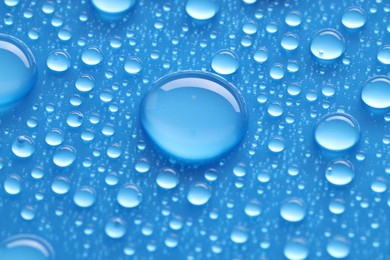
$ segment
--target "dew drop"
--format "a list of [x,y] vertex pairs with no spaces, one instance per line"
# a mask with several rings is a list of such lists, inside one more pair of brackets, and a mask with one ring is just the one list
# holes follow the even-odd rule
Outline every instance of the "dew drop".
[[309,254],[309,250],[306,241],[300,238],[296,238],[286,243],[285,247],[283,252],[285,257],[290,260],[303,260],[307,258]]
[[58,166],[61,167],[67,167],[71,165],[76,159],[76,150],[71,146],[66,145],[61,147],[56,150],[53,156],[53,163]]
[[240,93],[231,84],[219,77],[205,72],[179,72],[167,76],[159,80],[143,99],[140,112],[141,122],[144,129],[157,146],[167,153],[181,159],[194,162],[212,159],[229,151],[240,142],[246,131],[246,122],[247,118],[245,105]]
[[86,208],[90,207],[95,203],[96,199],[96,194],[95,190],[90,187],[86,186],[81,187],[78,191],[76,191],[73,197],[73,200],[76,205],[82,208]]
[[23,234],[19,235],[13,236],[3,241],[0,246],[0,259],[5,260],[25,259],[34,260],[54,260],[55,258],[54,251],[51,245],[47,241],[42,238],[35,235],[27,234]]
[[12,151],[17,157],[24,158],[30,157],[35,151],[35,145],[34,141],[30,137],[26,136],[23,135],[16,138],[16,139],[12,144]]
[[299,44],[299,39],[297,35],[292,33],[288,33],[284,34],[281,40],[281,45],[284,49],[289,51],[297,49],[297,48]]
[[239,227],[237,228],[235,228],[231,233],[230,238],[234,243],[238,244],[242,244],[246,243],[249,237],[248,233],[245,228]]
[[292,198],[285,201],[280,208],[280,216],[285,220],[289,222],[297,222],[301,221],[305,218],[306,214],[305,204],[304,203],[301,199],[297,198]]
[[255,52],[253,57],[255,61],[259,63],[263,63],[268,60],[268,50],[265,48],[261,48]]
[[142,193],[139,187],[133,184],[126,184],[118,191],[117,196],[117,201],[122,207],[129,208],[133,208],[139,206],[142,201],[143,198]]
[[103,56],[99,48],[94,46],[91,46],[82,52],[82,54],[81,58],[85,65],[94,66],[100,64],[103,59]]
[[219,9],[219,5],[217,1],[213,0],[188,0],[185,7],[186,13],[191,17],[196,20],[201,21],[206,21],[211,19],[217,14]]
[[390,46],[388,45],[381,47],[377,54],[377,57],[378,61],[385,65],[389,65],[390,63]]
[[62,195],[67,193],[70,189],[70,182],[68,178],[66,177],[61,176],[57,176],[52,183],[51,188],[53,192],[59,195]]
[[48,132],[45,138],[45,142],[49,145],[54,147],[62,144],[64,140],[64,137],[62,131],[58,129],[53,129],[49,132]]
[[332,151],[343,151],[351,148],[359,143],[360,137],[360,128],[357,121],[350,115],[343,113],[333,113],[327,115],[320,119],[314,131],[314,138],[317,143],[323,148]]
[[111,238],[117,239],[123,237],[126,233],[126,223],[120,218],[115,217],[108,221],[105,226],[105,234]]
[[221,50],[216,53],[212,59],[211,64],[212,69],[216,72],[222,75],[229,75],[234,73],[238,70],[239,66],[239,63],[237,55],[231,51],[227,50]]
[[36,83],[37,73],[36,65],[34,57],[32,53],[28,47],[18,39],[12,36],[0,33],[0,79],[1,77],[0,86],[0,111],[6,110],[14,106],[19,101],[27,95]]
[[7,193],[11,195],[16,195],[20,193],[22,189],[21,184],[21,179],[19,175],[13,174],[11,175],[9,175],[4,181],[3,187],[6,192]]
[[333,199],[329,204],[329,211],[334,214],[338,215],[344,213],[345,209],[345,202],[341,199]]
[[61,50],[57,50],[50,53],[47,59],[46,63],[48,68],[53,71],[56,72],[64,72],[70,68],[71,64],[71,60],[70,55],[66,52]]
[[279,80],[283,78],[285,74],[285,71],[283,65],[276,63],[271,66],[270,71],[269,73],[272,79]]
[[260,215],[261,213],[261,209],[260,204],[257,200],[253,200],[246,204],[246,205],[244,209],[245,214],[251,217],[255,217]]
[[121,17],[131,9],[135,5],[137,1],[135,0],[122,0],[118,1],[104,0],[91,0],[91,1],[93,5],[101,16],[104,18],[111,20],[112,19],[117,19]]
[[187,200],[192,204],[198,206],[203,205],[207,203],[211,197],[211,192],[209,187],[205,184],[201,183],[196,183],[198,184],[193,185],[188,192],[187,196]]
[[370,107],[377,109],[384,109],[390,107],[390,79],[385,76],[378,76],[369,79],[365,84],[362,90],[361,94],[361,98],[364,103]]
[[293,11],[289,13],[288,13],[285,18],[285,23],[290,26],[292,27],[296,27],[300,25],[302,21],[301,13],[297,11]]
[[328,181],[333,184],[336,185],[340,186],[348,184],[352,181],[355,175],[354,167],[353,166],[349,161],[343,160],[338,160],[331,163],[326,170],[325,176]]
[[142,69],[142,64],[140,60],[141,59],[135,58],[131,58],[125,62],[124,68],[127,73],[131,75],[135,75],[139,73]]
[[356,29],[360,28],[364,26],[366,22],[366,15],[364,11],[361,8],[357,7],[350,7],[345,10],[345,11],[342,17],[342,24],[346,27],[350,29]]
[[164,189],[171,189],[175,188],[178,184],[179,182],[179,178],[178,178],[176,173],[174,170],[167,168],[159,172],[156,178],[156,182],[158,185],[160,187]]
[[279,153],[285,150],[285,144],[284,140],[280,137],[276,137],[276,138],[271,139],[268,144],[268,148],[271,152],[275,153]]
[[337,31],[333,29],[324,29],[319,31],[315,34],[311,43],[310,49],[312,54],[317,58],[322,61],[327,62],[335,60],[343,54],[345,50],[345,41],[343,36]]
[[75,84],[75,87],[81,92],[88,92],[92,90],[95,86],[95,81],[93,77],[89,75],[82,75],[76,80]]
[[350,246],[346,239],[344,237],[340,236],[336,236],[330,240],[327,245],[326,249],[329,255],[335,258],[339,259],[344,258],[348,256],[350,252]]

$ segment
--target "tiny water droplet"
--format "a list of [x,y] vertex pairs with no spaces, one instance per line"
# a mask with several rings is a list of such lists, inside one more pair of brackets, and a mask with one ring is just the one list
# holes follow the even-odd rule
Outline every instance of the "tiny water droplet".
[[348,256],[350,252],[350,246],[348,242],[344,237],[340,236],[334,236],[328,243],[326,249],[329,255],[335,258],[339,259],[344,258]]
[[75,161],[76,157],[76,150],[71,146],[66,145],[61,147],[56,150],[53,156],[53,163],[58,166],[61,167],[67,167],[69,166]]
[[172,189],[174,188],[178,185],[179,181],[179,177],[178,179],[176,172],[174,170],[167,168],[162,170],[158,173],[158,174],[156,178],[156,182],[161,188],[166,189]]
[[117,239],[123,237],[126,233],[126,225],[125,221],[120,218],[115,217],[108,221],[105,226],[105,234],[111,238]]

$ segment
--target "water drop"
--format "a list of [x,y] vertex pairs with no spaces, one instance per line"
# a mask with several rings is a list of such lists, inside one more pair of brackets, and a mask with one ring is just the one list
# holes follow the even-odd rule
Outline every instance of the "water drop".
[[387,184],[385,180],[379,177],[371,183],[371,190],[377,193],[384,193],[387,189]]
[[207,203],[211,197],[211,192],[209,187],[205,184],[201,183],[196,183],[198,184],[193,185],[188,192],[187,197],[187,199],[191,204],[199,206]]
[[285,23],[290,26],[293,27],[299,26],[301,24],[302,20],[301,13],[297,11],[293,11],[289,13],[288,13],[285,18]]
[[344,258],[348,256],[350,252],[350,246],[346,239],[344,237],[340,236],[337,236],[333,238],[328,242],[326,249],[329,255],[335,258],[339,259]]
[[144,159],[142,159],[138,161],[135,165],[135,167],[134,167],[137,172],[142,173],[147,173],[150,169],[150,165],[148,161]]
[[299,44],[299,39],[297,35],[292,33],[288,33],[284,34],[281,40],[281,45],[284,49],[289,51],[297,49],[297,48]]
[[275,153],[279,153],[285,150],[285,144],[284,140],[280,137],[276,137],[276,138],[271,139],[268,144],[268,148],[271,152]]
[[95,86],[95,81],[93,77],[89,75],[82,75],[76,80],[75,84],[75,87],[81,92],[88,92],[92,90]]
[[379,60],[382,64],[389,65],[390,63],[390,46],[388,45],[386,45],[379,49],[378,54],[377,52],[377,56],[378,62]]
[[27,259],[30,260],[54,260],[55,258],[54,251],[51,245],[47,241],[42,238],[35,235],[25,234],[21,234],[9,238],[3,241],[0,246],[0,259],[5,260]]
[[231,51],[227,50],[221,50],[216,53],[212,59],[211,64],[212,69],[216,72],[222,75],[229,75],[234,73],[238,70],[239,66],[239,63],[237,55]]
[[14,174],[6,177],[6,178],[3,185],[5,192],[11,195],[16,195],[20,193],[22,189],[21,184],[21,179],[19,175]]
[[261,209],[260,204],[257,200],[253,200],[246,204],[244,211],[248,216],[253,217],[259,216],[261,213]]
[[62,144],[64,140],[64,137],[62,131],[59,129],[53,129],[49,132],[48,132],[45,138],[45,141],[48,145],[53,146],[57,146]]
[[334,214],[338,215],[344,213],[345,209],[345,202],[341,199],[333,199],[329,204],[329,211]]
[[102,53],[101,52],[99,48],[94,46],[91,46],[82,52],[81,60],[87,65],[92,66],[98,65],[103,59]]
[[105,231],[106,235],[112,238],[116,239],[120,238],[124,236],[126,232],[126,223],[120,218],[115,217],[108,221],[105,226]]
[[345,11],[342,17],[342,24],[346,27],[350,29],[356,29],[360,28],[364,26],[366,22],[366,15],[364,11],[360,8],[358,7],[350,7],[345,10]]
[[314,131],[314,138],[317,143],[323,148],[332,151],[343,151],[351,148],[359,143],[360,137],[360,128],[357,121],[350,115],[343,113],[333,113],[325,116],[319,121]]
[[300,238],[297,238],[290,241],[285,245],[284,250],[283,252],[285,257],[290,260],[303,260],[307,258],[309,254],[309,250],[306,241]]
[[61,50],[57,50],[50,53],[47,59],[46,63],[48,68],[53,71],[56,72],[63,72],[69,69],[71,65],[71,60],[70,55],[66,52]]
[[120,144],[114,144],[110,146],[107,149],[106,153],[108,157],[114,159],[119,158],[122,154],[122,150],[120,146],[118,145]]
[[256,33],[257,31],[257,24],[253,21],[250,21],[246,22],[243,26],[243,32],[249,35],[252,35]]
[[240,227],[236,228],[231,232],[230,238],[234,243],[238,244],[242,244],[246,242],[248,242],[247,241],[249,237],[248,233],[244,228]]
[[390,107],[390,79],[385,76],[378,76],[369,79],[365,84],[362,90],[361,94],[361,98],[364,103],[370,107],[378,109],[384,109]]
[[271,78],[276,79],[274,80],[279,80],[283,78],[285,73],[285,71],[283,65],[276,63],[271,66],[269,74],[270,74]]
[[28,206],[27,206],[23,208],[20,214],[23,219],[27,221],[30,221],[34,219],[35,217],[35,211],[32,207]]
[[304,202],[301,199],[297,198],[292,198],[285,201],[280,208],[280,216],[285,220],[289,222],[298,222],[303,220],[306,215],[306,211]]
[[185,9],[188,15],[194,19],[200,21],[206,21],[212,19],[217,13],[219,9],[219,5],[217,1],[213,0],[188,0],[186,4]]
[[66,122],[70,127],[75,128],[80,127],[82,125],[84,117],[82,113],[77,111],[72,111],[68,116]]
[[352,181],[355,175],[354,168],[352,164],[348,161],[344,160],[339,160],[332,162],[328,167],[325,174],[327,180],[331,183],[335,185],[339,185],[340,186],[348,184]]
[[110,20],[113,19],[117,19],[121,17],[126,13],[135,5],[137,1],[135,0],[122,0],[118,1],[104,0],[91,0],[91,1],[93,5],[101,16],[106,19]]
[[76,191],[73,197],[73,200],[76,205],[83,208],[91,207],[95,202],[96,200],[96,194],[95,190],[90,187],[86,186],[84,186],[82,187]]
[[161,188],[166,189],[171,189],[175,188],[178,184],[179,183],[179,179],[177,176],[176,172],[174,170],[167,168],[159,172],[156,178],[156,182]]
[[335,60],[343,54],[345,50],[345,41],[342,35],[337,31],[333,29],[324,29],[319,31],[315,34],[310,47],[311,53],[317,58],[322,61],[327,62]]
[[22,42],[18,39],[12,36],[0,33],[0,79],[1,77],[0,86],[0,111],[6,110],[14,106],[19,101],[28,94],[35,84],[37,76],[37,72],[35,60],[33,55],[29,48]]
[[265,48],[261,48],[255,52],[253,57],[255,61],[259,63],[263,63],[268,60],[268,50]]
[[76,150],[71,146],[66,146],[68,145],[60,147],[56,150],[53,156],[53,163],[58,166],[61,167],[67,167],[69,166],[75,161],[76,157]]
[[140,112],[142,126],[151,139],[164,151],[180,159],[191,161],[202,161],[215,158],[229,151],[240,142],[246,131],[246,122],[247,118],[245,105],[240,93],[231,84],[219,77],[209,73],[201,72],[179,72],[167,76],[159,80],[143,99]]
[[137,207],[141,203],[143,198],[142,193],[139,187],[133,184],[126,184],[118,191],[117,196],[117,202],[123,207],[128,208],[132,208]]
[[131,75],[135,75],[139,73],[142,69],[142,64],[140,60],[141,59],[135,58],[131,58],[125,62],[124,68],[127,73]]
[[70,189],[70,182],[68,178],[66,177],[61,176],[57,176],[52,183],[51,188],[53,192],[59,195],[62,195],[67,193]]
[[26,158],[31,156],[35,151],[35,145],[34,141],[30,137],[26,136],[23,135],[16,138],[16,139],[12,144],[12,152],[17,156],[21,158]]

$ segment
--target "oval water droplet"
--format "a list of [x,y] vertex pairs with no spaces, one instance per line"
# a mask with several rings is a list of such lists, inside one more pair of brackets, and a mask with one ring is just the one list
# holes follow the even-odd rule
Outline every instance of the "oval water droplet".
[[132,208],[137,207],[141,203],[143,198],[142,193],[139,187],[133,184],[126,184],[118,191],[117,196],[117,202],[123,207],[128,208]]
[[96,193],[94,189],[90,187],[86,186],[84,186],[82,187],[76,191],[73,197],[73,200],[76,205],[82,208],[86,208],[90,207],[95,203],[96,199]]
[[337,236],[333,238],[328,242],[326,249],[329,255],[335,258],[339,259],[344,258],[348,256],[350,252],[350,246],[346,239],[344,237],[340,236]]
[[109,19],[117,19],[121,17],[126,13],[136,4],[136,0],[122,0],[118,1],[104,0],[91,0],[91,1],[93,5],[101,16],[104,18]]
[[323,117],[318,123],[314,130],[314,138],[317,143],[323,148],[332,151],[343,151],[351,148],[355,146],[359,142],[360,138],[360,128],[357,121],[350,115],[343,113],[333,113]]
[[196,20],[201,21],[206,21],[212,19],[217,13],[219,9],[219,5],[217,1],[213,0],[188,0],[185,7],[186,13],[191,17]]
[[140,60],[141,59],[135,58],[131,58],[125,62],[124,68],[127,73],[131,75],[135,75],[139,73],[142,69],[142,64]]
[[106,235],[112,238],[117,239],[123,237],[126,233],[126,225],[125,221],[120,218],[115,217],[108,221],[105,226],[105,231]]
[[354,168],[352,164],[348,161],[344,160],[338,160],[331,163],[326,170],[326,171],[325,175],[327,180],[331,183],[335,185],[339,185],[340,186],[348,184],[352,181],[355,175]]
[[377,58],[381,63],[385,65],[389,65],[390,63],[390,45],[386,45],[388,46],[382,46],[384,47],[380,48],[377,54]]
[[288,242],[287,243],[284,248],[283,252],[285,257],[290,260],[303,260],[307,258],[309,254],[309,251],[306,240],[300,238],[296,238]]
[[21,184],[21,179],[19,175],[13,174],[8,176],[7,176],[3,184],[4,189],[6,192],[7,193],[11,195],[16,195],[20,193],[22,189]]
[[292,33],[287,33],[285,34],[284,34],[281,40],[281,45],[284,49],[289,51],[297,49],[299,45],[299,39],[297,35]]
[[35,151],[35,144],[32,138],[23,135],[16,138],[16,139],[12,144],[12,152],[17,156],[21,158],[26,158],[31,156]]
[[211,192],[209,187],[205,184],[201,183],[197,183],[191,187],[187,194],[187,200],[192,204],[198,206],[203,205],[207,203],[211,197]]
[[384,109],[390,107],[390,78],[385,76],[378,76],[369,79],[365,84],[362,90],[361,94],[361,98],[364,103],[370,107],[377,109]]
[[62,195],[67,193],[70,189],[70,182],[68,178],[66,177],[61,176],[57,176],[52,183],[51,188],[53,192],[59,195]]
[[342,24],[346,27],[350,29],[356,29],[360,28],[364,26],[366,22],[366,15],[364,11],[361,8],[357,7],[350,7],[345,10],[345,11],[342,17]]
[[238,70],[239,66],[239,63],[238,58],[236,54],[229,50],[221,50],[216,53],[212,59],[211,64],[212,69],[216,72],[222,75],[229,75],[234,73]]
[[48,68],[53,71],[56,72],[63,72],[69,69],[71,65],[71,59],[70,55],[66,52],[61,50],[57,50],[50,53],[47,59],[46,63]]
[[311,42],[310,49],[312,54],[321,61],[327,62],[336,60],[338,58],[344,53],[345,49],[345,41],[343,36],[337,31],[333,29],[324,29],[317,32]]
[[91,46],[82,52],[81,58],[85,65],[94,66],[100,64],[103,59],[103,56],[100,49],[99,48],[94,46]]
[[296,11],[292,11],[288,13],[285,18],[285,23],[290,26],[293,27],[299,26],[301,24],[302,20],[302,16],[300,12]]
[[140,111],[141,123],[146,132],[156,145],[169,154],[187,161],[200,162],[218,157],[229,151],[240,142],[246,131],[246,123],[247,117],[245,103],[236,88],[221,78],[212,74],[204,72],[179,72],[167,76],[159,80],[151,90],[147,93],[142,102]]
[[32,53],[28,46],[18,39],[12,36],[0,33],[0,79],[1,77],[0,86],[0,112],[8,109],[12,107],[29,93],[35,84],[36,83],[37,73],[36,63]]
[[303,220],[306,215],[306,211],[304,202],[300,199],[298,198],[292,198],[287,200],[281,205],[280,210],[280,216],[285,220],[289,222],[298,222]]
[[82,75],[76,80],[75,84],[75,87],[81,92],[88,92],[92,90],[95,86],[95,81],[93,77],[89,75]]
[[58,166],[61,167],[67,167],[71,165],[76,159],[76,150],[71,146],[62,146],[56,150],[53,156],[53,163]]
[[241,227],[237,227],[239,228],[234,228],[234,229],[231,233],[230,238],[233,242],[237,244],[241,244],[246,243],[249,237],[247,230]]
[[177,176],[176,172],[174,170],[167,168],[159,172],[156,178],[156,182],[161,188],[166,189],[171,189],[175,188],[178,184],[179,183],[179,179]]

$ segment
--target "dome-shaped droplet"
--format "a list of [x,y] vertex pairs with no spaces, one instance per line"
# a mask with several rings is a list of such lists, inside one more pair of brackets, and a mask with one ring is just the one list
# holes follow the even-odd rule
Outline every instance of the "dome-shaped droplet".
[[231,233],[230,238],[234,243],[238,244],[242,244],[246,242],[248,242],[247,241],[249,237],[248,233],[246,229],[241,227],[235,227]]
[[16,38],[5,34],[0,34],[0,107],[0,111],[5,110],[10,108],[27,95],[36,83],[37,73],[36,65],[34,57],[28,46]]
[[172,169],[166,168],[159,172],[156,178],[156,182],[161,188],[166,189],[172,189],[176,187],[178,185],[179,181],[179,180],[176,173]]
[[334,113],[325,116],[320,120],[314,130],[314,138],[317,143],[323,148],[332,151],[343,151],[351,148],[359,142],[360,138],[360,129],[357,121],[351,116],[347,114],[343,113]]
[[310,50],[313,55],[322,61],[332,61],[338,58],[344,53],[345,49],[345,41],[343,36],[337,31],[333,29],[325,29],[317,32],[311,42]]
[[378,109],[384,109],[390,107],[390,78],[386,76],[378,76],[370,79],[366,82],[362,90],[361,94],[361,98],[364,103],[370,107]]
[[63,143],[64,139],[64,137],[62,131],[58,129],[52,129],[51,131],[46,134],[45,141],[48,145],[53,146],[57,146]]
[[187,195],[187,199],[191,204],[199,206],[199,205],[203,205],[207,203],[211,197],[211,192],[209,187],[205,184],[201,183],[198,183],[196,184],[190,188]]
[[135,58],[131,58],[125,62],[124,68],[127,73],[131,75],[135,75],[139,73],[142,69],[142,64],[140,60],[141,59]]
[[81,92],[88,92],[92,90],[95,86],[95,82],[93,77],[89,75],[82,75],[76,80],[75,85],[75,87]]
[[91,207],[95,202],[96,200],[96,194],[95,190],[90,187],[86,186],[84,186],[82,187],[76,191],[73,197],[73,200],[76,205],[83,208]]
[[281,45],[284,49],[289,51],[297,49],[297,48],[299,44],[299,39],[297,35],[292,33],[288,33],[284,34],[281,40]]
[[53,163],[58,166],[61,167],[67,167],[69,166],[75,161],[76,157],[76,151],[73,147],[69,146],[62,146],[56,150],[53,156]]
[[100,63],[103,59],[103,56],[100,49],[99,48],[94,46],[90,46],[82,52],[82,54],[81,58],[85,65],[94,66],[100,64]]
[[286,243],[285,247],[283,252],[285,257],[290,260],[303,260],[307,258],[309,254],[309,250],[306,241],[302,239],[298,238],[296,238]]
[[59,195],[62,195],[67,193],[70,189],[70,182],[68,178],[66,177],[61,176],[57,176],[52,183],[51,188],[53,192]]
[[202,161],[218,157],[229,151],[240,142],[246,131],[246,108],[240,93],[230,84],[221,78],[209,73],[201,72],[179,72],[160,79],[144,98],[141,107],[140,113],[142,125],[148,135],[163,151],[180,159],[191,161]]
[[292,198],[287,200],[281,205],[280,210],[280,216],[285,220],[291,222],[298,222],[303,220],[306,215],[306,211],[304,202],[301,199],[297,198]]
[[344,200],[340,199],[333,199],[329,204],[329,211],[334,214],[340,214],[344,213],[345,209],[345,204]]
[[234,52],[227,50],[221,50],[216,53],[212,59],[211,64],[212,69],[216,72],[222,75],[229,75],[234,73],[238,70],[239,66],[239,63],[238,58]]
[[345,238],[340,236],[336,236],[329,241],[326,247],[328,254],[334,258],[339,259],[344,258],[348,256],[350,252],[350,246],[346,239]]
[[390,45],[386,45],[379,49],[378,54],[377,52],[377,57],[378,61],[382,63],[382,64],[389,65],[390,63]]
[[122,207],[129,208],[133,208],[138,206],[142,201],[142,193],[140,189],[140,188],[133,184],[126,184],[118,191],[117,196],[117,201]]
[[296,11],[291,11],[293,12],[288,13],[285,18],[285,23],[290,26],[293,27],[299,26],[301,24],[302,20],[302,16],[300,12]]
[[124,14],[130,10],[136,3],[136,0],[122,0],[118,1],[118,0],[114,1],[110,0],[91,0],[91,1],[93,5],[102,17],[108,19],[115,19],[119,18]]
[[356,29],[360,28],[364,26],[366,22],[366,15],[364,11],[361,8],[357,7],[350,7],[345,10],[345,11],[342,17],[342,24],[346,27],[350,29]]
[[210,19],[214,17],[217,13],[219,9],[219,5],[217,1],[213,0],[188,0],[186,4],[185,9],[188,15],[194,19],[200,21],[205,21]]
[[106,235],[112,238],[116,239],[120,238],[124,236],[126,232],[126,224],[121,218],[117,218],[115,217],[108,221],[105,226],[105,231]]
[[283,65],[276,63],[271,66],[269,74],[270,75],[272,79],[279,80],[283,78],[285,74],[285,71]]
[[275,153],[279,153],[285,150],[285,144],[284,140],[280,137],[276,137],[276,138],[271,139],[268,144],[268,148],[271,152]]
[[255,52],[253,57],[256,62],[263,63],[268,60],[268,50],[265,48],[261,48]]
[[42,238],[35,235],[25,234],[21,234],[9,238],[1,242],[0,249],[0,259],[5,260],[20,260],[24,259],[33,260],[55,260],[55,254],[53,249],[51,245],[47,241]]
[[340,160],[332,162],[328,167],[327,167],[325,175],[327,180],[331,183],[335,185],[345,185],[351,182],[353,179],[355,175],[354,169],[353,165],[349,162],[345,160]]
[[58,50],[59,51],[54,51],[50,53],[47,59],[46,63],[48,68],[53,71],[56,72],[63,72],[69,69],[71,65],[71,59],[68,53],[64,51]]
[[23,158],[30,157],[35,151],[35,145],[33,139],[27,136],[18,136],[12,144],[12,152],[17,156],[21,158]]
[[22,189],[21,183],[21,179],[19,175],[13,174],[6,177],[3,184],[4,189],[6,192],[7,193],[11,195],[15,195],[20,193]]

